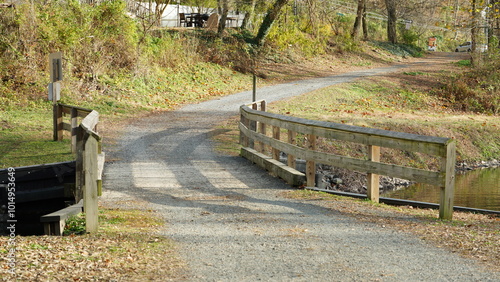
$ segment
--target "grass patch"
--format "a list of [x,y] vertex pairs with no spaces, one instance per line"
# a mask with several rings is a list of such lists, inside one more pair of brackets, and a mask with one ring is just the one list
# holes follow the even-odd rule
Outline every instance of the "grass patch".
[[68,161],[73,159],[71,152],[69,140],[65,140],[61,142],[56,142],[52,141],[52,107],[45,102],[40,101],[37,107],[30,108],[18,106],[20,107],[6,111],[0,111],[0,169],[12,166],[25,166],[39,164]]
[[[166,111],[174,109],[181,105],[205,100],[245,90],[251,87],[251,78],[215,64],[201,63],[184,70],[176,72],[168,69],[157,69],[147,76],[142,78],[116,75],[115,77],[101,77],[106,86],[104,89],[90,89],[84,94],[78,94],[70,90],[77,88],[78,81],[72,81],[69,77],[63,86],[61,103],[97,110],[100,114],[102,135],[106,138],[106,124],[112,124],[131,117],[144,115],[150,112]],[[70,149],[69,133],[64,131],[65,139],[61,142],[52,142],[52,103],[42,99],[22,99],[11,96],[8,104],[0,106],[0,138],[0,168],[34,165],[39,164],[69,161],[74,159]],[[0,93],[0,99],[6,93]],[[64,122],[69,122],[67,117]]]
[[471,67],[471,60],[461,60],[456,63],[459,66],[467,67]]
[[[500,121],[495,116],[479,115],[471,113],[464,113],[460,115],[450,110],[447,102],[427,92],[402,87],[388,81],[380,80],[376,82],[369,79],[365,79],[357,83],[333,86],[269,105],[267,111],[315,120],[326,121],[363,127],[367,127],[423,135],[453,138],[457,141],[458,160],[478,161],[496,158],[500,157],[500,137]],[[390,158],[409,164],[404,158],[404,152],[394,152]],[[347,145],[338,152],[345,155],[349,154],[353,147]],[[420,167],[429,160],[423,157],[423,158],[418,166]]]
[[423,72],[418,72],[418,71],[416,72],[403,72],[403,74],[412,76],[425,75],[427,74]]

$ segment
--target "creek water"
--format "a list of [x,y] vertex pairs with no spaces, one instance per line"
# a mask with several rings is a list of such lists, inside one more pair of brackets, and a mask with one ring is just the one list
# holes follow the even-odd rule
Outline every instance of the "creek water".
[[[455,191],[454,206],[459,206],[473,208],[492,210],[500,211],[500,168],[487,168],[470,171],[464,174],[456,174]],[[405,188],[394,191],[389,191],[382,194],[383,197],[410,200],[433,203],[438,203],[440,196],[440,189],[435,186],[424,184],[415,184]]]

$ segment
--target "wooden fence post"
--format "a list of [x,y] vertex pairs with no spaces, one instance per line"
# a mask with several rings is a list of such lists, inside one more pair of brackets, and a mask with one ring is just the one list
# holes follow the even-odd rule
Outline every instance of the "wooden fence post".
[[[306,160],[306,186],[309,187],[315,187],[316,163],[314,160]],[[307,137],[308,141],[307,143],[309,150],[315,151],[316,149],[316,139],[317,139],[316,135],[308,134]]]
[[56,141],[62,141],[63,139],[63,122],[62,117],[63,115],[62,106],[57,103],[53,103],[53,140]]
[[[277,140],[280,140],[280,128],[276,126],[273,126],[272,129],[273,138]],[[272,151],[272,158],[279,161],[279,156],[280,152],[277,148],[276,150],[273,146]]]
[[81,127],[76,128],[76,167],[75,172],[76,170],[75,181],[75,201],[78,202],[83,199],[84,177],[84,156],[85,144],[84,140],[85,134],[85,130]]
[[98,189],[97,185],[98,175],[97,169],[98,165],[98,140],[96,140],[94,136],[89,135],[85,143],[84,160],[85,179],[84,194],[84,207],[86,222],[86,232],[97,232],[98,228],[98,209],[97,205],[98,201]]
[[[287,157],[287,166],[288,166],[295,169],[296,167],[296,159],[294,155],[288,154]],[[288,143],[294,145],[296,145],[296,132],[291,130],[288,130]]]
[[[249,123],[249,124],[248,128],[252,131],[256,132],[257,130],[257,121],[251,120]],[[250,138],[248,147],[255,149],[255,146],[259,147],[259,142],[252,139],[251,140]],[[258,110],[258,106],[257,103],[253,103],[252,105],[252,109],[254,110]]]
[[[261,122],[260,121],[258,125],[259,129],[259,133],[266,135],[266,124]],[[264,112],[266,111],[266,101],[264,100],[262,100],[260,106],[260,110]],[[259,152],[264,153],[265,151],[265,144],[261,142],[260,143]]]
[[[374,202],[378,203],[379,201],[379,192],[380,178],[378,174],[371,173],[367,173],[367,198]],[[369,160],[375,162],[380,162],[380,147],[378,146],[369,145],[368,148]]]
[[440,187],[441,191],[440,199],[440,203],[439,218],[444,219],[451,220],[453,216],[453,203],[454,195],[455,173],[456,149],[456,144],[453,139],[446,147],[446,158],[442,158],[441,163],[441,172],[444,173],[444,181],[443,186]]
[[[248,147],[249,141],[248,143],[249,138],[244,134],[240,131],[240,144],[244,147]],[[240,118],[240,122],[244,125],[248,127],[248,119],[246,119],[241,113]]]
[[76,108],[71,108],[71,149],[73,154],[76,154],[77,152],[77,139],[78,121],[77,123],[78,112]]

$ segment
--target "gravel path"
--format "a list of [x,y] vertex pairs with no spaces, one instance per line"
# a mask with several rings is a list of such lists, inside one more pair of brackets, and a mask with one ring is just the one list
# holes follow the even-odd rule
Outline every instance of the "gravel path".
[[[281,197],[280,193],[291,188],[240,157],[223,156],[213,152],[210,137],[222,133],[223,129],[213,129],[219,121],[237,114],[239,106],[251,101],[251,92],[245,92],[215,100],[185,107],[177,111],[159,114],[129,125],[126,134],[120,140],[116,154],[117,160],[107,164],[104,174],[104,194],[101,201],[111,203],[125,203],[136,198],[149,202],[151,208],[161,212],[168,223],[162,234],[176,241],[181,255],[189,265],[184,280],[193,281],[500,281],[498,274],[489,273],[473,262],[441,249],[429,246],[419,239],[398,231],[359,221],[335,211],[323,208],[314,201],[293,200]],[[270,102],[307,92],[333,84],[351,81],[361,76],[380,75],[404,66],[394,66],[273,86],[259,89],[257,99],[265,99]]]

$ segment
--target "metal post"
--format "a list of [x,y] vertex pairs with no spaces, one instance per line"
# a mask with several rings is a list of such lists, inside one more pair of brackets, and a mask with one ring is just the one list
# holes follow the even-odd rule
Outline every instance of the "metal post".
[[253,85],[252,98],[252,102],[255,102],[256,100],[256,76],[254,72],[253,77]]

